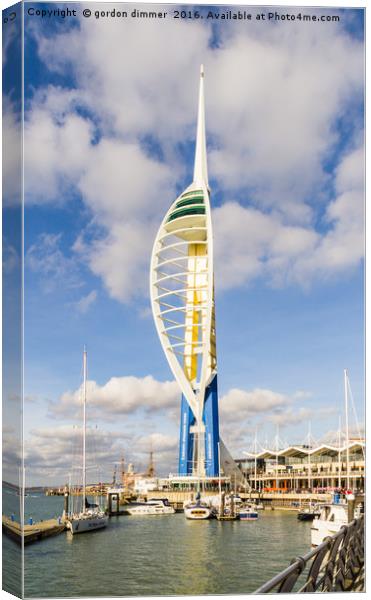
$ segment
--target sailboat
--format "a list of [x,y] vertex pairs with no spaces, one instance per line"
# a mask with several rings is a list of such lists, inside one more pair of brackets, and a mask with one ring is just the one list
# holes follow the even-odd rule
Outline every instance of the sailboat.
[[200,490],[198,485],[197,493],[195,501],[189,501],[184,503],[184,513],[186,518],[190,520],[203,520],[210,519],[213,515],[213,509],[206,502],[201,499],[201,495]]
[[[205,500],[201,499],[201,475],[198,471],[197,491],[195,500],[189,500],[184,502],[183,505],[185,517],[190,520],[205,520],[209,519],[214,516],[214,510],[210,503]],[[199,464],[198,467],[199,470]]]
[[89,503],[86,493],[86,405],[87,395],[86,391],[87,371],[87,353],[84,347],[83,358],[83,448],[82,481],[82,508],[80,512],[76,513],[69,513],[66,520],[67,527],[72,534],[88,532],[106,527],[108,520],[108,515],[105,514],[98,505]]

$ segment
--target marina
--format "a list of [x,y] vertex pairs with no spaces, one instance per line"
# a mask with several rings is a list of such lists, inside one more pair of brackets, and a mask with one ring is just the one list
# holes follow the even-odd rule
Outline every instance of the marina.
[[[86,536],[75,536],[59,522],[65,506],[63,497],[35,493],[25,496],[25,522],[35,522],[25,527],[25,531],[35,534],[34,543],[25,545],[26,584],[25,593],[30,597],[58,595],[75,596],[207,594],[222,593],[234,594],[251,593],[286,569],[293,556],[303,556],[311,550],[311,522],[297,520],[298,507],[288,510],[284,507],[268,508],[259,511],[259,518],[249,523],[234,520],[213,518],[196,522],[185,518],[184,513],[160,514],[152,517],[112,516],[104,529],[92,531]],[[109,557],[105,569],[99,571],[83,581],[76,577],[65,578],[65,569],[59,569],[59,561],[73,573],[77,563],[80,569],[88,570],[92,561],[99,561],[103,555]],[[16,544],[13,537],[4,537],[4,547],[10,557]],[[4,510],[9,512],[12,505],[11,494],[6,494]],[[38,537],[42,526],[46,534]],[[37,567],[43,559],[43,570]],[[185,568],[179,569],[181,563]]]
[[[297,522],[296,512],[275,510],[264,512],[255,523],[220,522],[215,519],[198,522],[187,520],[182,513],[145,518],[112,517],[105,529],[91,532],[88,536],[72,536],[70,531],[25,547],[26,583],[25,595],[32,597],[57,595],[61,596],[154,595],[181,594],[248,593],[286,567],[292,557],[304,553],[310,549],[310,524]],[[35,521],[63,513],[63,498],[41,496],[25,498],[26,520],[32,516]],[[101,561],[103,556],[107,557],[105,568],[96,573],[90,567],[92,563]],[[76,566],[89,572],[90,576],[82,581],[77,575]],[[278,551],[271,553],[272,539],[276,540]],[[15,545],[12,539],[5,538],[4,543],[7,547]],[[43,570],[38,567],[43,560]],[[65,577],[66,572],[71,573],[71,577]],[[291,535],[294,527],[297,535]]]

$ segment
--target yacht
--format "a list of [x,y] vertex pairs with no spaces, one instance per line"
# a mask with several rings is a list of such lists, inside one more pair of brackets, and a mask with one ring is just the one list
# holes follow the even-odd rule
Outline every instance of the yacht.
[[87,353],[84,347],[83,358],[83,454],[82,475],[83,479],[82,490],[82,508],[80,512],[69,512],[65,517],[67,528],[74,534],[97,530],[106,527],[108,520],[108,516],[97,504],[89,503],[86,492],[86,404],[87,396],[86,392],[87,372]]
[[102,511],[94,509],[89,509],[79,513],[70,515],[67,520],[67,527],[71,532],[72,534],[83,533],[89,531],[100,529],[106,527],[108,520],[108,516]]
[[[344,494],[342,498],[340,493],[336,492],[333,495],[333,501],[329,504],[325,504],[320,510],[320,514],[314,520],[311,529],[311,545],[314,547],[322,543],[327,536],[331,536],[337,533],[343,525],[347,525],[349,522],[348,509],[348,500],[354,500],[354,494]],[[360,516],[355,512],[355,517]]]
[[186,518],[190,520],[203,520],[210,519],[214,514],[213,508],[209,506],[206,502],[202,501],[200,492],[198,492],[195,501],[188,501],[184,503],[184,513]]
[[164,499],[152,499],[146,502],[141,503],[137,503],[134,505],[130,505],[126,507],[126,512],[130,515],[136,516],[138,515],[142,516],[147,515],[155,515],[174,514],[175,510],[169,503],[168,499],[166,498]]

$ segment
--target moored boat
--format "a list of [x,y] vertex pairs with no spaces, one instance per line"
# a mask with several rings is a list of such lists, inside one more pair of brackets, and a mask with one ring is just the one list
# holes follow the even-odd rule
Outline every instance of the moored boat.
[[175,510],[169,503],[168,498],[162,498],[160,499],[152,499],[146,502],[140,503],[135,503],[135,505],[130,505],[126,507],[126,512],[130,515],[134,516],[157,515],[164,515],[175,514]]
[[108,516],[102,511],[98,511],[95,510],[91,511],[87,511],[76,514],[73,514],[68,517],[67,523],[67,527],[71,532],[73,534],[79,533],[83,533],[89,531],[100,529],[106,527],[108,520]]
[[319,506],[317,505],[314,506],[310,503],[307,507],[300,510],[299,511],[297,515],[298,520],[305,521],[313,521],[315,518],[320,516],[321,511]]
[[[333,535],[340,531],[341,527],[348,524],[351,519],[360,517],[361,509],[361,504],[357,507],[349,505],[349,503],[355,501],[355,497],[351,489],[350,472],[349,447],[348,401],[349,380],[347,371],[345,368],[344,375],[345,420],[346,428],[345,450],[346,448],[346,490],[340,490],[341,480],[339,476],[339,489],[333,492],[332,502],[323,506],[318,517],[314,519],[311,529],[311,544],[315,547],[322,543],[325,538]],[[339,458],[340,456],[340,427],[339,429]]]
[[239,519],[239,511],[237,507],[238,503],[235,502],[236,498],[232,494],[226,499],[225,492],[221,492],[219,499],[219,504],[218,509],[216,514],[216,518],[220,521],[233,521]]
[[82,490],[82,506],[81,511],[68,513],[65,518],[67,528],[74,534],[97,530],[106,527],[108,520],[108,515],[100,508],[98,504],[89,503],[86,492],[86,406],[87,396],[86,392],[87,374],[87,353],[84,347],[83,360],[83,441]]
[[245,505],[239,508],[239,516],[240,520],[245,521],[254,521],[258,519],[258,513],[255,507],[254,507],[250,505]]
[[198,492],[195,501],[189,501],[184,503],[184,513],[186,518],[190,520],[206,520],[211,518],[214,514],[213,508],[209,506],[206,502],[202,501],[201,497],[200,492]]
[[338,532],[343,525],[347,525],[349,521],[348,516],[348,504],[346,499],[341,499],[340,494],[334,493],[333,503],[322,505],[319,516],[314,519],[311,529],[311,546],[318,546],[327,536],[331,536]]

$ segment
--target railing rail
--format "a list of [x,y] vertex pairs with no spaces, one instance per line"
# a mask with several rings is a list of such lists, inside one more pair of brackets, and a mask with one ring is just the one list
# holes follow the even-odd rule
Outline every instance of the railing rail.
[[273,593],[286,593],[350,591],[362,591],[364,587],[364,515],[352,521],[349,525],[344,525],[336,535],[328,537],[318,546],[302,557],[298,557],[292,560],[289,566],[255,591],[254,594]]

